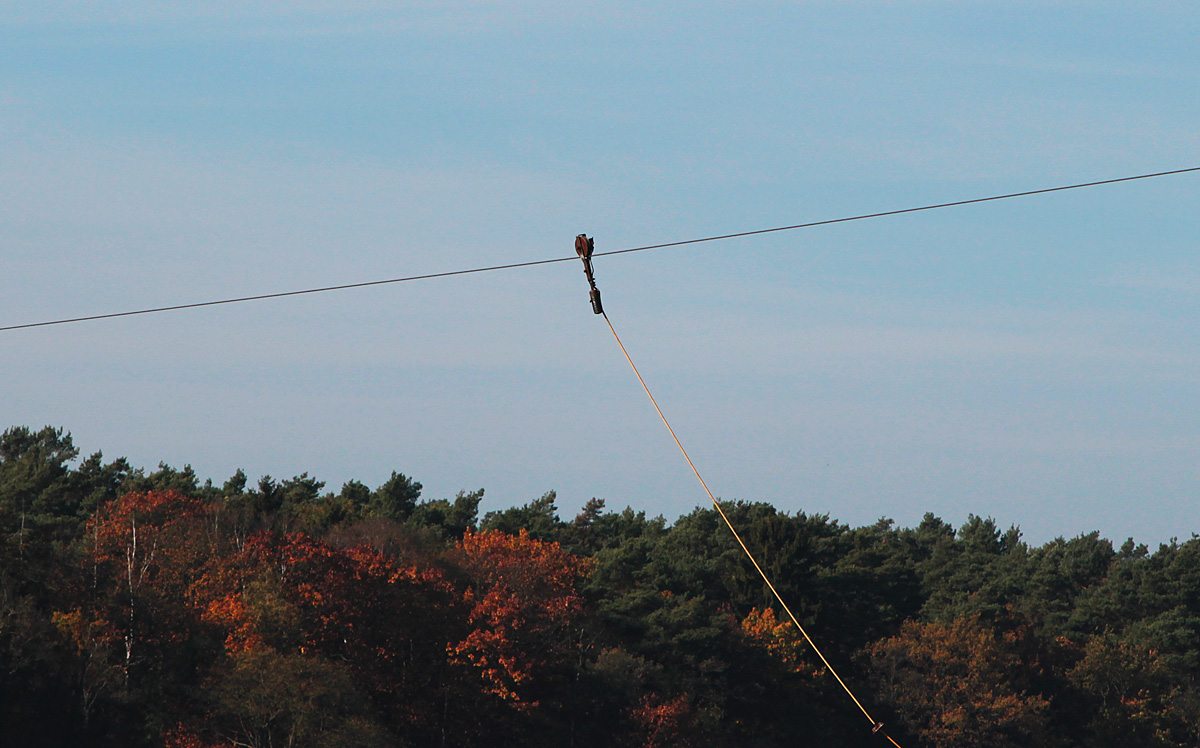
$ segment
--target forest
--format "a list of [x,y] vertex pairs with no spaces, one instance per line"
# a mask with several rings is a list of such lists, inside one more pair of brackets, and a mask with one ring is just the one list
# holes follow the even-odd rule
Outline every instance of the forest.
[[1200,538],[1148,547],[1087,534],[1030,547],[1017,530],[974,515],[957,528],[928,513],[916,528],[900,528],[888,519],[852,528],[824,514],[785,513],[764,502],[732,501],[721,504],[816,643],[884,730],[877,733],[782,612],[710,504],[671,521],[594,499],[562,516],[553,491],[519,506],[478,515],[483,489],[447,498],[424,498],[420,482],[398,471],[377,488],[352,480],[334,492],[313,476],[250,481],[242,469],[219,486],[187,467],[146,470],[98,453],[83,458],[64,429],[17,426],[0,438],[0,746],[223,746],[683,746],[885,746],[884,731],[905,748],[1041,746],[1200,746]]

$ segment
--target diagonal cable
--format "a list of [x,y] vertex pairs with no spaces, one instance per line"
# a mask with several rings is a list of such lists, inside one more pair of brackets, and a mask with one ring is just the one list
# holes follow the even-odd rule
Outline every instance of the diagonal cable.
[[662,421],[696,477],[735,539],[760,575],[778,602],[805,639],[838,683],[871,724],[874,732],[879,732],[896,748],[902,748],[883,728],[883,724],[875,720],[838,673],[806,631],[777,590],[766,573],[745,543],[703,479],[663,413],[605,313],[601,313],[626,359]]
[[595,252],[594,256],[621,254],[764,234],[808,228],[919,212],[1064,191],[1200,171],[1200,166],[1180,169],[1046,188],[928,205],[797,224],[665,243],[603,252]]

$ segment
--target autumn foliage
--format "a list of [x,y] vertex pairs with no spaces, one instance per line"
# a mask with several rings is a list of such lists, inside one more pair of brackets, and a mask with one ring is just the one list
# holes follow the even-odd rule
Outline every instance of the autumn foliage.
[[320,743],[338,735],[353,742],[389,744],[395,735],[378,725],[379,718],[413,738],[466,741],[482,740],[488,713],[497,720],[532,709],[563,677],[562,661],[572,646],[572,626],[585,609],[580,589],[589,564],[553,543],[532,539],[527,533],[469,532],[434,565],[423,552],[421,564],[362,545],[337,549],[307,534],[264,531],[236,541],[222,532],[219,506],[167,490],[126,495],[104,506],[86,526],[96,581],[112,592],[104,609],[63,611],[55,616],[55,626],[81,651],[104,651],[115,679],[146,677],[141,671],[164,668],[165,645],[210,639],[221,645],[206,652],[208,673],[202,685],[208,707],[163,732],[170,745]]
[[811,658],[811,650],[792,621],[780,621],[772,608],[753,608],[741,623],[742,634],[753,644],[766,650],[774,658],[785,664],[788,668],[798,672],[809,670],[806,664]]
[[666,700],[653,693],[643,697],[631,712],[635,727],[631,743],[645,748],[695,748],[699,736],[695,734],[694,716],[691,704],[684,694]]
[[[307,473],[281,482],[265,476],[253,487],[240,470],[221,488],[164,465],[152,474],[94,455],[74,466],[69,434],[15,430],[0,435],[0,745],[159,748],[380,746],[639,748],[804,745],[861,748],[890,745],[850,700],[793,622],[784,617],[713,509],[697,509],[671,524],[629,508],[615,513],[593,498],[571,522],[559,519],[553,491],[522,506],[477,515],[483,491],[423,501],[420,483],[396,472],[376,490],[351,480],[336,494]],[[853,529],[821,515],[786,514],[764,503],[731,502],[722,506],[764,562],[789,606],[872,715],[906,748],[1193,748],[1200,744],[1200,537],[1150,550],[1129,541],[1119,548],[1094,533],[1033,547],[978,516],[955,528],[929,514],[916,528],[896,529],[889,520]]]
[[477,533],[468,531],[458,545],[459,559],[471,579],[463,597],[470,606],[468,635],[448,648],[453,661],[476,670],[482,679],[487,692],[518,705],[537,706],[536,698],[529,695],[525,686],[540,669],[561,660],[571,647],[571,625],[583,610],[583,600],[577,589],[588,567],[585,562],[563,551],[557,543],[537,541],[524,530],[516,536],[497,531]]
[[967,616],[944,623],[906,623],[897,636],[879,641],[869,649],[872,662],[882,676],[883,693],[913,729],[922,744],[937,748],[1002,748],[1044,744],[1049,703],[1040,696],[1023,692],[1019,687],[1021,662],[1016,652],[1014,636],[1000,634],[982,624],[978,616]]

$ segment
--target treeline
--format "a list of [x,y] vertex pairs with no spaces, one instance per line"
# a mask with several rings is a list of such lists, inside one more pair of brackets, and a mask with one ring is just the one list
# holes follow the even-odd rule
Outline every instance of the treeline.
[[[15,427],[0,438],[0,746],[694,746],[888,746],[788,622],[784,622],[760,579],[711,508],[699,508],[673,522],[592,499],[570,520],[561,519],[553,491],[522,506],[478,516],[482,490],[446,499],[423,499],[421,484],[398,472],[375,489],[353,480],[334,493],[309,475],[250,483],[241,470],[221,486],[165,464],[150,472],[96,454],[81,460],[68,433]],[[1200,746],[1200,539],[1148,549],[1127,540],[1119,549],[1094,533],[1030,548],[1017,531],[974,516],[957,529],[929,514],[916,528],[897,528],[888,520],[853,529],[824,515],[786,514],[765,503],[729,502],[723,506],[797,615],[865,706],[904,747]]]

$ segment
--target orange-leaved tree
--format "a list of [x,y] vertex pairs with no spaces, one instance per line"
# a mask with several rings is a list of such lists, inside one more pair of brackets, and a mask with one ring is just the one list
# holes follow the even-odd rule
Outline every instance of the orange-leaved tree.
[[[281,702],[275,681],[254,676],[258,663],[271,662],[279,672],[291,669],[298,673],[335,672],[366,698],[383,721],[414,744],[439,739],[447,690],[447,645],[465,634],[466,608],[454,588],[436,568],[408,565],[365,547],[337,549],[303,534],[261,533],[247,539],[241,550],[212,565],[194,589],[197,599],[205,608],[205,620],[223,632],[227,660],[209,682],[208,689],[220,705],[214,724],[258,724],[256,735],[307,730],[315,715],[305,713],[311,700],[337,710],[349,709],[354,700],[334,703],[318,695],[324,692],[299,690]],[[261,717],[278,709],[287,704],[286,714],[263,723]],[[325,716],[335,723],[357,713],[353,710]],[[259,712],[249,713],[250,706],[259,704]]]
[[584,608],[579,586],[590,567],[587,561],[564,551],[558,543],[535,540],[523,529],[516,536],[499,531],[467,532],[458,545],[458,558],[469,579],[465,597],[470,606],[470,633],[449,648],[453,660],[477,673],[486,692],[519,708],[534,707],[553,679],[552,674],[570,670],[575,649],[572,626]]
[[162,660],[177,657],[198,621],[198,613],[189,603],[188,589],[197,574],[216,554],[217,540],[211,521],[212,507],[205,502],[170,490],[126,494],[103,505],[89,521],[87,529],[92,558],[93,588],[108,600],[108,618],[121,640],[126,685],[139,664],[151,669],[161,666]]
[[1048,702],[1040,695],[1027,693],[1022,687],[1022,664],[1016,653],[1016,636],[999,634],[984,625],[976,614],[945,622],[906,622],[897,636],[878,641],[868,649],[870,661],[878,677],[882,694],[920,743],[935,748],[1015,748],[1041,745],[1045,743]]
[[700,744],[692,707],[686,695],[679,695],[670,699],[663,699],[654,693],[641,698],[636,706],[630,710],[634,729],[630,740],[627,745],[643,748],[690,748]]
[[811,666],[807,665],[810,648],[795,625],[789,620],[779,621],[772,608],[754,609],[741,622],[741,632],[744,638],[753,644],[765,650],[792,672],[812,672]]

